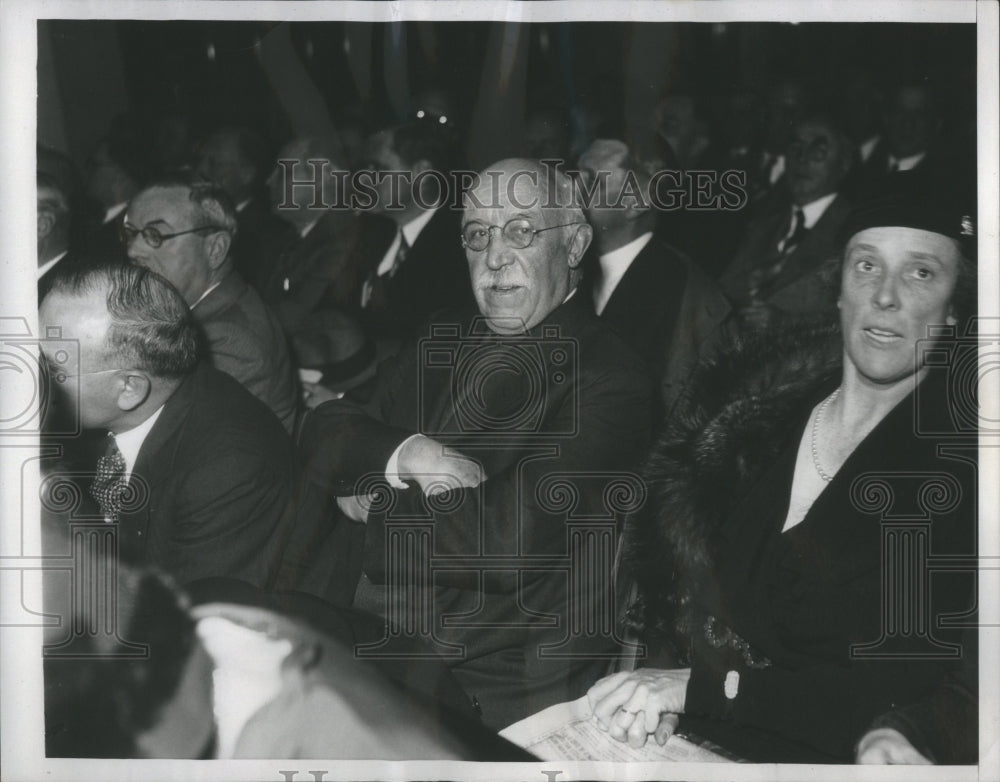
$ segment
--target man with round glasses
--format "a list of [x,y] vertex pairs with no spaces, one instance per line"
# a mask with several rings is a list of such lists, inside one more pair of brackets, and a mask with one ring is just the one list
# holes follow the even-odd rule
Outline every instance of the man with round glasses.
[[[643,490],[629,481],[648,440],[653,387],[640,358],[598,320],[588,302],[577,291],[581,261],[592,236],[570,178],[535,161],[516,159],[490,165],[465,197],[461,234],[475,302],[436,315],[380,369],[374,401],[364,410],[345,399],[329,402],[312,411],[300,445],[308,483],[296,541],[286,552],[288,585],[382,615],[395,633],[413,632],[444,656],[486,725],[496,730],[554,703],[578,698],[616,649],[609,590],[616,524],[625,509],[614,485],[636,500]],[[402,522],[417,519],[413,533],[428,546],[399,548]],[[372,504],[371,492],[389,501]],[[580,519],[587,519],[586,541]]]
[[155,182],[135,196],[126,210],[120,231],[129,259],[165,277],[179,290],[204,333],[212,365],[234,377],[271,409],[290,433],[294,423],[297,397],[286,341],[276,317],[235,269],[230,249],[236,230],[236,211],[224,192],[194,175],[183,174]]

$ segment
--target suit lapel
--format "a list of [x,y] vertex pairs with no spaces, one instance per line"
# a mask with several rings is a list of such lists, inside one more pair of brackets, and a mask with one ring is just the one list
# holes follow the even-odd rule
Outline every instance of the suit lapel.
[[122,516],[122,530],[133,545],[145,546],[149,539],[148,526],[150,517],[157,509],[154,505],[155,499],[160,494],[154,490],[167,481],[173,472],[173,447],[196,394],[196,375],[205,369],[201,365],[194,375],[186,378],[164,405],[163,410],[141,446],[130,481],[143,481],[147,501],[137,510]]
[[238,272],[232,271],[201,301],[197,305],[192,312],[197,320],[202,321],[210,319],[226,309],[239,299],[248,286]]
[[837,233],[840,229],[847,214],[850,210],[850,204],[844,196],[838,195],[825,211],[815,225],[808,230],[803,240],[788,257],[780,273],[775,279],[771,287],[772,294],[811,272],[831,258],[830,253],[836,245]]

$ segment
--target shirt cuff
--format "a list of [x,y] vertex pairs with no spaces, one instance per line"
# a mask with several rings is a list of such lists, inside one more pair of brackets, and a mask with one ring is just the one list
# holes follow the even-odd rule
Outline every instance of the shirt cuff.
[[405,489],[410,487],[399,478],[398,467],[399,456],[405,445],[415,438],[422,436],[418,433],[407,438],[394,450],[389,459],[386,467],[385,474],[386,479],[392,488]]

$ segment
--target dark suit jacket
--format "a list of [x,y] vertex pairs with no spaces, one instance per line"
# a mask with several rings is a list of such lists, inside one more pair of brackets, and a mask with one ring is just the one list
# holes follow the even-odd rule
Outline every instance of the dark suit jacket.
[[263,586],[276,562],[280,519],[291,494],[293,453],[289,439],[272,413],[230,376],[203,364],[175,390],[143,443],[130,480],[136,498],[122,514],[118,538],[122,559],[139,564],[158,565],[182,583],[212,576],[227,576]]
[[[601,320],[613,329],[645,360],[658,384],[663,412],[670,411],[698,357],[708,353],[722,332],[722,325],[731,310],[729,304],[716,284],[688,258],[661,240],[654,236],[636,257],[618,284],[600,316]],[[577,293],[591,303],[599,269],[592,268]]]
[[[685,713],[710,719],[695,723],[705,736],[752,760],[774,762],[852,762],[854,746],[875,717],[893,707],[928,697],[948,671],[961,667],[961,646],[961,623],[942,618],[963,616],[975,606],[973,569],[929,572],[921,554],[972,559],[976,552],[976,438],[945,447],[952,404],[943,371],[936,371],[884,418],[848,458],[799,524],[782,534],[799,440],[811,421],[811,406],[833,389],[826,385],[802,406],[800,421],[782,452],[720,529],[716,542],[717,588],[703,590],[701,610],[719,619],[772,664],[754,669],[731,644],[712,645],[705,634],[694,637],[692,675],[687,693]],[[723,682],[731,669],[740,675],[737,698],[727,702]],[[928,522],[925,543],[901,531]],[[874,656],[863,658],[851,648],[864,647]],[[897,590],[916,590],[912,602]],[[895,544],[884,535],[897,528]],[[934,485],[941,493],[932,497],[926,490]]]
[[262,298],[274,311],[289,338],[309,328],[312,315],[331,307],[352,313],[358,309],[363,271],[358,221],[353,214],[341,211],[331,211],[319,220],[304,238],[295,233],[278,258],[264,287]]
[[[415,329],[423,324],[431,314],[441,309],[465,306],[473,301],[468,267],[460,240],[461,210],[451,210],[446,204],[438,210],[420,233],[403,262],[391,277],[385,276],[379,280],[385,297],[374,297],[362,312],[362,323],[370,336],[404,340]],[[366,279],[371,279],[395,237],[397,225],[386,218],[378,216],[363,216],[363,226]]]
[[[793,318],[830,320],[835,314],[842,246],[840,233],[853,206],[845,196],[838,195],[787,259],[782,270],[763,293],[765,303],[779,312]],[[773,263],[777,257],[777,245],[787,232],[791,213],[791,201],[783,198],[777,199],[749,223],[739,250],[720,280],[720,285],[737,308],[746,304],[749,296],[750,276],[753,270]]]
[[284,249],[295,241],[295,228],[272,213],[265,197],[253,197],[242,211],[237,213],[237,231],[231,251],[237,270],[254,289],[263,294]]
[[209,358],[212,365],[232,376],[272,410],[289,433],[293,429],[298,399],[298,394],[285,337],[275,316],[237,271],[231,271],[192,311],[206,338]]
[[[422,344],[415,339],[381,369],[376,400],[380,421],[343,401],[327,403],[313,413],[301,444],[308,482],[331,495],[365,492],[364,481],[383,477],[391,454],[410,433],[422,432],[482,463],[487,479],[478,488],[440,496],[441,502],[427,502],[418,486],[389,492],[389,505],[370,512],[365,529],[363,565],[367,580],[374,585],[412,581],[415,575],[386,565],[387,549],[402,524],[430,531],[435,562],[430,573],[433,616],[428,640],[447,655],[460,684],[481,705],[484,722],[496,730],[553,703],[579,697],[607,664],[598,659],[616,646],[610,631],[576,637],[569,631],[569,607],[595,606],[607,592],[616,519],[615,503],[604,494],[609,482],[635,467],[647,443],[652,392],[640,359],[595,317],[579,293],[527,336],[496,340],[489,334],[468,335],[474,310],[438,319],[439,333]],[[574,523],[610,525],[608,545],[591,576],[576,580],[565,570],[575,536]],[[349,547],[327,566],[327,573],[359,572],[360,552]],[[397,621],[419,611],[394,593],[388,608]],[[523,356],[520,372],[487,370]],[[557,647],[554,657],[539,650],[547,644]],[[459,379],[454,399],[452,378]]]

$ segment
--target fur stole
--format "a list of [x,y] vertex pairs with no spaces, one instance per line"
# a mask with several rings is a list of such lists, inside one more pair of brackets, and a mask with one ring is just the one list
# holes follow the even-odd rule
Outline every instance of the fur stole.
[[842,346],[839,329],[812,329],[744,336],[727,345],[699,365],[684,399],[675,407],[643,470],[649,497],[643,509],[629,520],[625,540],[626,569],[638,585],[638,599],[627,611],[627,621],[642,639],[664,645],[679,662],[687,659],[686,642],[698,619],[691,614],[693,592],[713,570],[709,539],[784,447],[801,422],[801,407],[825,385],[835,383],[841,372]]

